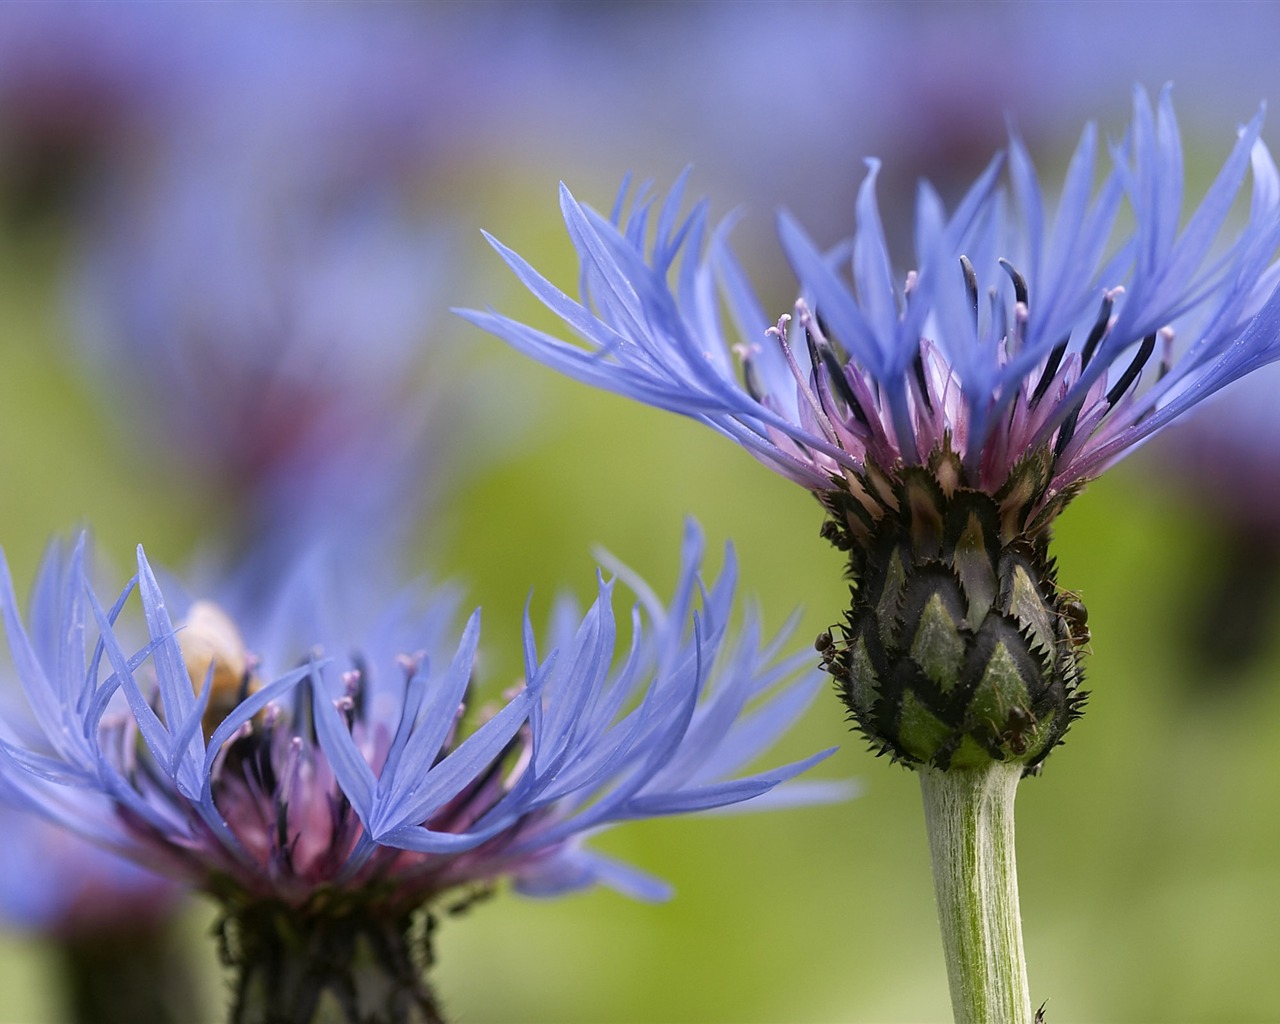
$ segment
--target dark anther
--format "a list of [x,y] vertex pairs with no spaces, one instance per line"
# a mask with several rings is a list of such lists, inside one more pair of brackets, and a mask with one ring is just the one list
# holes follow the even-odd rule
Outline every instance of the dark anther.
[[848,407],[854,418],[864,426],[869,426],[869,422],[845,375],[844,369],[837,357],[830,347],[813,336],[812,332],[805,330],[805,336],[816,377],[819,371],[819,362],[826,369],[828,379],[841,399]]
[[291,855],[289,833],[288,804],[287,800],[278,798],[275,802],[276,817],[275,824],[275,842],[278,851],[287,861]]
[[840,364],[847,364],[850,358],[848,353],[832,333],[821,311],[814,309],[812,315],[820,333]]
[[1113,303],[1111,297],[1104,297],[1099,313],[1082,350],[1082,360],[1081,367],[1082,371],[1088,364],[1106,332],[1110,319]]
[[836,355],[826,346],[820,346],[819,351],[824,363],[840,397],[844,400],[854,418],[865,427],[869,427],[870,423],[840,364]]
[[978,314],[978,285],[976,272],[972,264],[966,256],[962,255],[959,259],[974,316],[976,325]]
[[913,368],[917,385],[926,410],[932,412],[933,408],[927,384],[922,351],[918,350],[913,361]]
[[1033,393],[1031,401],[1032,406],[1036,405],[1047,390],[1057,372],[1069,342],[1069,335],[1056,344],[1050,354],[1044,370]]
[[998,262],[1008,275],[1014,285],[1016,302],[1029,306],[1029,293],[1025,279],[1005,258],[1000,258]]
[[250,696],[251,692],[250,687],[252,679],[252,675],[249,671],[245,671],[237,688],[236,701],[237,706],[242,703]]
[[1109,406],[1114,406],[1124,395],[1137,378],[1145,364],[1153,353],[1157,336],[1155,331],[1144,338],[1138,352],[1132,362],[1118,381],[1107,393],[1106,400]]
[[[1113,305],[1112,299],[1108,296],[1104,296],[1097,318],[1087,338],[1081,353],[1081,374],[1089,364],[1107,330]],[[1083,400],[1083,396],[1065,420],[1059,432],[1054,451],[1055,456],[1061,455],[1073,436]]]
[[1061,455],[1073,437],[1078,420],[1081,405],[1077,404],[1065,419],[1059,430],[1058,436],[1054,448],[1054,454],[1055,458]]
[[819,331],[824,338],[831,339],[832,335],[826,320],[820,311],[815,309],[812,314]]
[[750,397],[758,403],[762,403],[763,395],[752,363],[749,358],[744,357],[742,361],[744,386]]
[[839,418],[839,412],[831,393],[830,375],[823,372],[823,361],[819,352],[819,345],[812,331],[806,326],[804,330],[804,336],[809,355],[818,400],[825,414],[834,420]]
[[363,720],[367,717],[369,697],[367,684],[368,676],[368,665],[363,655],[358,652],[353,652],[352,659],[354,670],[356,674],[354,688],[351,695],[353,699],[355,715],[358,720]]

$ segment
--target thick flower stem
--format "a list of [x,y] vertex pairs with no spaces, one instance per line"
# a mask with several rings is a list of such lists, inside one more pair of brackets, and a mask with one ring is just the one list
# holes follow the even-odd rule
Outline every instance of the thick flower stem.
[[429,918],[426,932],[419,935],[412,914],[394,914],[386,917],[318,912],[313,908],[292,908],[268,903],[240,909],[223,924],[224,958],[236,971],[234,1004],[230,1016],[231,1024],[443,1024],[443,1017],[423,974],[429,964]]
[[994,762],[989,767],[943,771],[925,767],[919,769],[939,914],[955,1021],[959,1024],[1032,1024],[1033,1020],[1022,941],[1016,871],[1014,832],[1014,800],[1023,765]]

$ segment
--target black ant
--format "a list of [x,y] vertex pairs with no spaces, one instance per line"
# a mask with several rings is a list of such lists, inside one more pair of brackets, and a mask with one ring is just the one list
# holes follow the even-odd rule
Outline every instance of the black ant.
[[[1038,726],[1038,720],[1035,714],[1028,708],[1015,704],[1005,713],[1003,728],[999,730],[994,721],[988,720],[995,734],[995,741],[1001,745],[1007,745],[1010,752],[1015,756],[1021,756],[1026,753],[1030,736]],[[1002,706],[999,710],[1004,713]]]
[[998,737],[1002,742],[1007,743],[1011,752],[1018,757],[1025,754],[1028,746],[1027,733],[1035,729],[1038,723],[1035,715],[1027,709],[1017,706],[1010,709],[1005,725],[1005,731]]
[[1062,614],[1066,618],[1069,632],[1075,645],[1082,646],[1090,642],[1091,638],[1091,633],[1087,625],[1088,613],[1084,604],[1078,600],[1073,599],[1064,603],[1062,607]]
[[814,642],[814,648],[821,656],[824,663],[833,662],[838,655],[841,646],[848,646],[847,639],[835,637],[830,629],[820,631]]

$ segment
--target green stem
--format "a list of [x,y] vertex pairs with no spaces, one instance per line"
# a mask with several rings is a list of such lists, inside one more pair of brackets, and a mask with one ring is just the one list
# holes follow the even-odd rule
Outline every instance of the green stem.
[[1014,834],[1014,801],[1023,766],[996,762],[985,768],[940,770],[925,767],[919,770],[944,949],[956,1024],[1033,1024],[1022,939],[1017,886]]

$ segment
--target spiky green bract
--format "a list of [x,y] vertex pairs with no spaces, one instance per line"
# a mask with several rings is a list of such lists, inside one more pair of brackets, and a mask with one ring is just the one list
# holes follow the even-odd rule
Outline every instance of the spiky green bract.
[[1084,703],[1080,659],[1086,639],[1083,607],[1075,595],[1058,589],[1054,564],[1048,555],[1049,525],[1057,509],[1034,508],[1050,463],[1047,458],[1027,458],[994,495],[969,487],[961,458],[944,443],[923,466],[900,467],[891,474],[870,466],[863,491],[832,491],[823,497],[831,516],[823,533],[848,554],[852,601],[836,637],[824,632],[816,643],[852,717],[878,750],[902,762],[945,770],[1005,762],[1036,767],[1061,740]]

